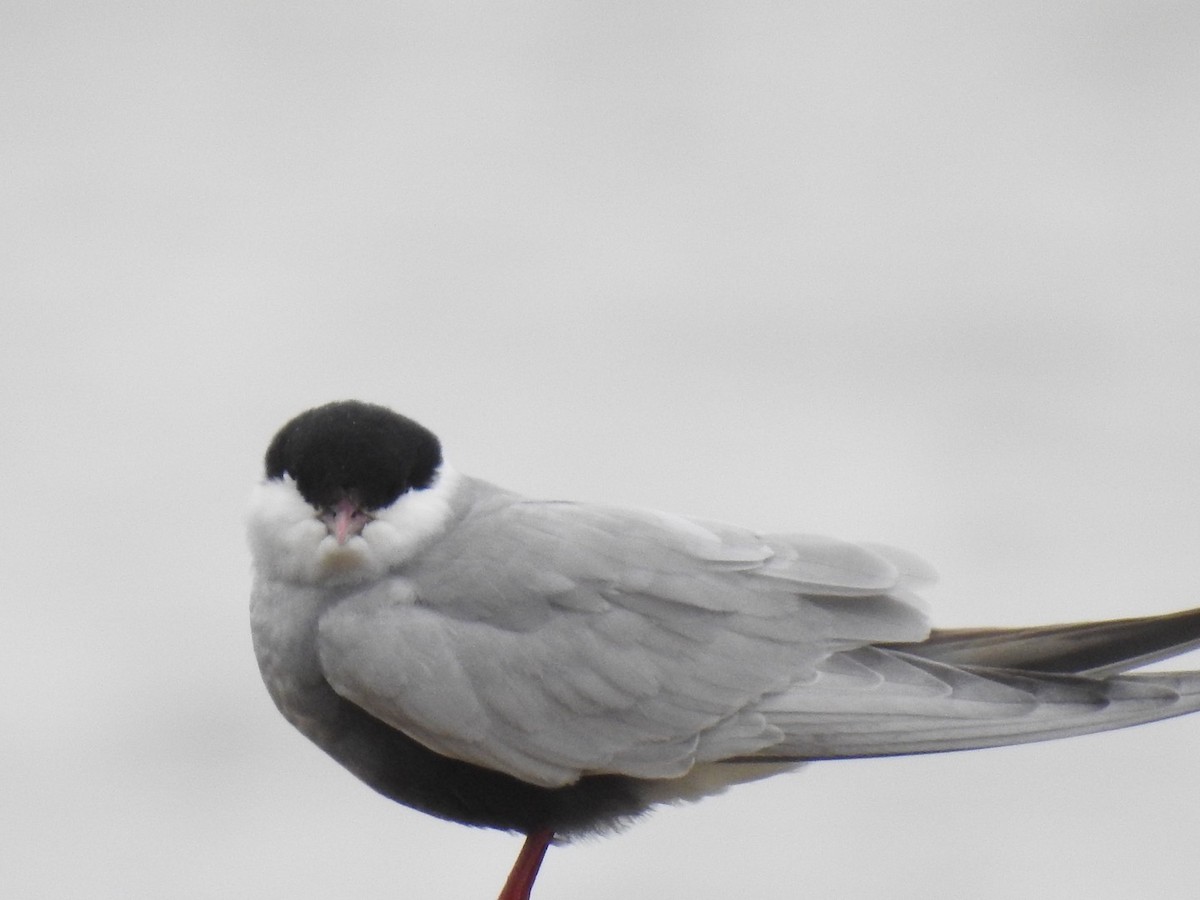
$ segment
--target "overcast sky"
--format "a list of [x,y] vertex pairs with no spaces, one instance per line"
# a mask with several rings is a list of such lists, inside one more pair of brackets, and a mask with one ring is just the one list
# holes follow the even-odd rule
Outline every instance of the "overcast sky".
[[[806,530],[897,544],[923,554],[943,575],[928,596],[942,625],[1023,624],[1154,613],[1195,605],[1200,527],[1200,5],[1192,3],[495,2],[306,2],[0,3],[0,458],[4,563],[0,568],[0,891],[16,898],[492,898],[520,841],[437,821],[379,799],[293,731],[271,707],[249,648],[243,508],[269,438],[290,415],[347,396],[388,404],[434,429],[458,468],[531,494],[650,506],[774,530]],[[914,759],[821,764],[690,807],[662,811],[621,835],[550,852],[535,898],[1074,898],[1193,898],[1200,803],[1200,718],[1044,745]]]

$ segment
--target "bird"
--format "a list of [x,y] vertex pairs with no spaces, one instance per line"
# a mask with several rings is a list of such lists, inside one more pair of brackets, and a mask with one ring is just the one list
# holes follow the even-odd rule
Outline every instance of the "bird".
[[624,827],[657,806],[692,801],[817,761],[946,752],[1060,738],[1145,723],[1200,710],[1200,671],[1129,673],[1136,668],[1200,646],[1200,609],[1124,619],[1019,628],[933,628],[918,589],[935,578],[931,567],[909,551],[803,533],[770,533],[651,510],[531,498],[455,470],[433,431],[384,406],[353,400],[318,405],[289,420],[271,439],[246,518],[253,570],[249,617],[254,650],[268,694],[289,723],[367,785],[400,804],[446,820],[516,833],[525,840],[498,898],[528,900],[548,846]]

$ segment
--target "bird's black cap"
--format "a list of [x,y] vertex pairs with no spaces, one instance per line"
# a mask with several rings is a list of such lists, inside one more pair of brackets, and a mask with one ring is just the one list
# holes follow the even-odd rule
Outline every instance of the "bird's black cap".
[[369,511],[389,506],[408,490],[429,487],[442,461],[440,443],[434,434],[418,423],[381,406],[354,401],[339,401],[308,410],[288,422],[273,438],[265,457],[266,476],[273,480],[292,475],[302,496],[316,508],[329,508],[345,497]]

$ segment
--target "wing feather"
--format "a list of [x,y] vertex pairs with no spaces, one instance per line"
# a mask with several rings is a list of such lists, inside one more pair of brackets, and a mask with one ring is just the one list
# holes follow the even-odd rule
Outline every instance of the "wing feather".
[[922,644],[897,647],[914,655],[958,665],[971,665],[1054,673],[1087,674],[1097,676],[1115,674],[1180,654],[1200,647],[1200,610],[1193,609],[1170,614],[1107,621],[1006,629],[958,629],[936,630]]
[[1050,739],[1116,728],[1187,713],[1200,708],[1200,673],[1121,676],[1106,679],[954,666],[883,648],[870,647],[839,654],[822,663],[813,689],[783,691],[759,704],[758,709],[787,735],[767,752],[770,758],[824,759],[921,753],[968,749]]
[[928,634],[924,615],[899,588],[906,575],[885,553],[843,542],[805,536],[771,536],[659,514],[577,504],[513,500],[496,492],[390,584],[347,596],[325,613],[319,623],[319,653],[325,675],[338,693],[439,753],[506,772],[535,784],[558,786],[590,773],[611,772],[649,778],[672,778],[686,773],[695,763],[761,751],[783,739],[782,729],[753,705],[817,674],[818,665],[836,651],[877,641],[915,641]]
[[701,763],[766,762],[939,752],[1055,738],[1135,724],[1200,709],[1200,673],[1129,675],[1116,673],[1200,644],[1200,610],[1138,620],[1023,629],[936,631],[931,638],[913,586],[932,577],[926,565],[902,551],[798,535],[767,535],[669,516],[566,503],[536,503],[485,490],[481,503],[418,561],[383,584],[345,597],[323,614],[317,633],[323,674],[338,693],[437,752],[553,788],[589,773],[617,773],[649,779],[678,779]]

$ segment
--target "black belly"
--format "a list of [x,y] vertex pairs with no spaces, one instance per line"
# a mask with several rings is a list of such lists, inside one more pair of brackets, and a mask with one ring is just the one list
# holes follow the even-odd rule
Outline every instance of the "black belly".
[[647,805],[638,798],[637,780],[621,775],[589,775],[570,785],[551,789],[531,784],[502,773],[439,755],[338,696],[337,727],[318,744],[375,790],[395,801],[431,815],[469,825],[528,833],[547,828],[561,835],[600,830],[625,822],[645,811]]

